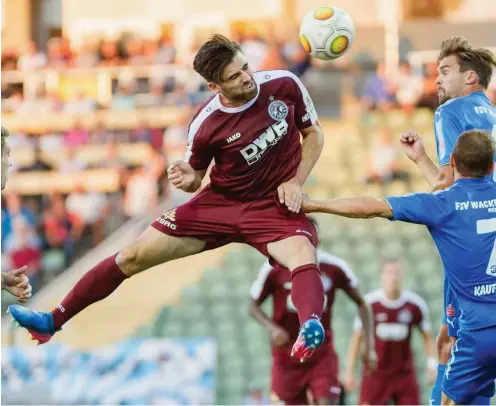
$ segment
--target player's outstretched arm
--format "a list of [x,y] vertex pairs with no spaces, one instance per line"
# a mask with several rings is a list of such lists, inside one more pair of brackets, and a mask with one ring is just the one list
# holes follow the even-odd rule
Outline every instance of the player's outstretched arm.
[[379,217],[388,218],[393,218],[393,213],[391,208],[385,200],[372,197],[340,198],[325,200],[312,200],[306,195],[304,195],[303,202],[303,210],[307,213],[312,213],[316,212],[332,214],[352,218],[365,218],[363,219]]

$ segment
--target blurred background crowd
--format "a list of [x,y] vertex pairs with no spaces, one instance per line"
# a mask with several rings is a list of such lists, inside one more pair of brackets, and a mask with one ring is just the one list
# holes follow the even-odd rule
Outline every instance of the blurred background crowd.
[[[367,192],[377,194],[418,190],[426,187],[415,168],[404,159],[397,142],[398,132],[412,126],[425,130],[429,148],[433,152],[432,115],[438,104],[435,84],[437,49],[447,35],[465,35],[477,46],[496,47],[494,0],[385,0],[332,0],[332,5],[344,8],[356,23],[356,40],[347,55],[329,64],[310,59],[298,42],[298,24],[303,14],[321,3],[317,0],[243,1],[218,0],[214,2],[154,0],[85,0],[3,0],[2,7],[1,92],[2,124],[9,128],[13,164],[7,189],[2,194],[2,269],[11,269],[27,264],[35,293],[129,221],[152,219],[166,207],[173,207],[189,197],[169,187],[165,171],[169,162],[182,158],[187,144],[188,123],[198,107],[211,95],[206,85],[191,67],[196,50],[213,33],[220,32],[238,40],[253,70],[287,69],[301,77],[311,94],[326,131],[326,149],[307,187],[319,187],[315,193],[342,195]],[[492,101],[496,103],[496,77],[487,91]],[[259,402],[261,394],[256,387],[250,402]],[[3,305],[13,301],[2,293]],[[240,400],[227,394],[223,399]]]

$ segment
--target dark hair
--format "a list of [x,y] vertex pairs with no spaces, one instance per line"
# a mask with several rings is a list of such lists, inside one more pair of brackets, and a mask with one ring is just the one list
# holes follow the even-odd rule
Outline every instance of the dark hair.
[[465,72],[469,70],[473,70],[477,73],[479,80],[479,84],[486,90],[492,78],[492,68],[496,66],[496,62],[495,55],[489,50],[485,48],[473,48],[467,39],[463,37],[448,37],[442,42],[441,49],[438,59],[438,63],[444,58],[453,55],[455,55],[460,66],[460,72]]
[[194,70],[204,78],[207,82],[220,83],[222,82],[221,75],[225,67],[231,63],[237,53],[241,51],[240,45],[235,41],[231,40],[224,36],[219,34],[216,34],[200,47],[196,55],[193,64]]
[[477,130],[470,130],[464,132],[459,136],[452,153],[455,163],[457,171],[463,176],[477,178],[483,177],[489,174],[494,158],[496,151],[496,146],[495,142],[487,131]]

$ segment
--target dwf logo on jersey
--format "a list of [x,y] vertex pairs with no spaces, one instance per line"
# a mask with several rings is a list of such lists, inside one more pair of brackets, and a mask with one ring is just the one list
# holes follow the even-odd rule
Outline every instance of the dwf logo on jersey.
[[284,120],[276,123],[271,126],[249,145],[241,150],[241,153],[249,165],[251,165],[260,160],[265,151],[271,146],[277,144],[282,137],[287,133],[288,127],[288,123]]
[[276,100],[270,103],[268,109],[269,114],[273,119],[277,121],[281,121],[285,119],[287,117],[288,113],[288,108],[287,106],[284,102]]

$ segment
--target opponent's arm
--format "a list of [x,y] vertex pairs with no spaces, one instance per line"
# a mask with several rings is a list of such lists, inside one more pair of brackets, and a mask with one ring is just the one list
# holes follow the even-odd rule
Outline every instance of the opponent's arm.
[[357,218],[373,218],[377,217],[392,218],[393,214],[392,209],[386,201],[387,200],[370,197],[341,198],[326,200],[312,200],[305,195],[303,201],[303,208],[306,213],[319,212],[333,214],[346,217]]
[[430,384],[433,384],[436,378],[437,370],[437,366],[438,362],[435,354],[435,350],[434,341],[431,332],[420,329],[423,340],[424,350],[427,360],[427,377]]

